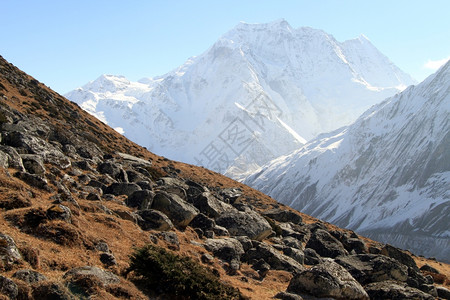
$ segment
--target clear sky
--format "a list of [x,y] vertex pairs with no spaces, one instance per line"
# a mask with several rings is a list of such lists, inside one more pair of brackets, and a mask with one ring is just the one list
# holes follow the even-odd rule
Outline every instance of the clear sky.
[[339,41],[355,38],[360,34],[367,36],[375,46],[398,66],[419,81],[431,74],[441,61],[450,57],[450,0],[444,0],[357,0],[353,1],[323,0],[238,0],[141,0],[76,0],[0,0],[2,13],[0,20],[0,55],[23,70],[60,93],[65,93],[95,79],[102,74],[124,75],[131,80],[162,75],[182,64],[190,57],[203,53],[222,35],[242,21],[250,23],[264,23],[283,18],[294,28],[305,26],[321,29],[332,35]]

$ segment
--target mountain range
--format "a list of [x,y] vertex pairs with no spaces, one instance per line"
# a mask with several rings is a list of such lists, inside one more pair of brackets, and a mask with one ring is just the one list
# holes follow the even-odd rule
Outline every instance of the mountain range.
[[351,123],[363,112],[371,106],[415,83],[413,79],[398,68],[363,35],[351,40],[339,42],[332,36],[321,30],[305,27],[294,29],[284,19],[265,24],[253,24],[241,23],[225,34],[201,55],[189,59],[180,67],[160,77],[144,78],[134,83],[122,76],[104,75],[80,88],[68,93],[66,97],[134,141],[154,152],[170,158],[206,167],[240,180],[270,160],[293,151],[320,133],[330,131]]
[[416,86],[412,86],[368,110],[351,125],[319,136],[289,155],[277,158],[257,171],[246,179],[245,183],[270,195],[279,201],[304,212],[346,228],[350,228],[369,237],[407,249],[420,254],[437,257],[445,261],[450,261],[450,229],[449,225],[450,203],[450,61],[441,69]]

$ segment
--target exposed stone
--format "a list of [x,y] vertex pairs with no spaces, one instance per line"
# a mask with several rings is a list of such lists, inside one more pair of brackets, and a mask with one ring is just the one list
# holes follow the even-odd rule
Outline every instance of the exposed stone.
[[408,277],[408,267],[391,258],[382,255],[370,254],[356,254],[358,255],[343,256],[336,258],[336,262],[341,265],[357,280],[362,284],[366,284],[374,282],[389,280],[394,280],[402,282],[406,281]]
[[304,263],[304,255],[303,251],[300,250],[295,248],[289,247],[284,247],[282,251],[284,252],[282,253],[292,258],[299,263],[303,265]]
[[224,213],[216,219],[217,225],[225,227],[232,236],[247,236],[253,240],[262,240],[270,235],[272,231],[270,224],[260,215],[256,212],[251,210],[247,210],[246,212],[236,211],[229,211]]
[[193,205],[201,212],[206,215],[213,218],[217,218],[222,214],[227,211],[234,210],[232,206],[219,200],[215,197],[209,192],[205,192],[192,199]]
[[120,281],[119,277],[114,274],[113,273],[94,266],[83,266],[85,267],[80,267],[74,268],[68,271],[64,274],[63,279],[70,281],[71,277],[73,277],[79,275],[88,276],[92,276],[96,278],[102,283],[105,285],[119,283]]
[[204,243],[205,248],[209,251],[213,253],[213,255],[228,262],[235,260],[240,261],[241,256],[245,253],[241,243],[237,239],[231,238],[222,238],[220,239],[207,239]]
[[135,167],[148,167],[152,165],[151,161],[149,161],[145,159],[139,158],[135,156],[128,154],[119,152],[115,153],[124,160],[130,163]]
[[420,271],[419,270],[413,258],[408,254],[406,252],[399,249],[388,244],[386,244],[381,250],[381,254],[392,258],[395,259],[401,263],[416,270],[416,271]]
[[104,193],[107,194],[112,194],[116,196],[121,195],[125,195],[129,196],[135,192],[136,191],[141,190],[141,187],[135,183],[117,182],[118,183],[113,183],[105,189],[104,188]]
[[100,256],[100,260],[105,266],[109,267],[117,264],[116,260],[113,254],[111,253],[101,253]]
[[1,275],[0,276],[0,294],[6,295],[7,296],[11,299],[16,299],[16,298],[18,295],[18,288],[16,284],[10,279]]
[[340,242],[329,233],[327,231],[320,229],[316,229],[311,235],[311,237],[306,245],[307,249],[308,248],[314,249],[317,253],[323,257],[329,257],[334,258],[341,255],[348,255],[348,252],[344,248],[341,242]]
[[34,174],[31,174],[27,172],[18,172],[13,175],[15,176],[28,184],[37,188],[45,190],[49,192],[51,192],[52,191],[50,187],[48,186],[48,182],[43,176]]
[[202,254],[201,259],[202,262],[208,264],[212,264],[214,260],[214,257],[211,255],[207,253],[203,253],[205,254]]
[[32,295],[32,299],[41,300],[53,299],[58,300],[73,300],[78,299],[73,296],[65,286],[59,283],[53,282],[49,282],[43,281],[33,287]]
[[302,265],[293,259],[285,255],[280,253],[272,246],[265,243],[260,243],[254,248],[249,249],[243,256],[242,259],[243,261],[250,262],[253,260],[257,261],[262,259],[270,265],[271,269],[278,270],[284,270],[290,272],[298,273],[304,269]]
[[213,229],[216,225],[215,221],[202,213],[198,213],[200,214],[196,215],[189,225],[190,226],[193,228],[198,228],[204,231],[213,230]]
[[244,250],[245,251],[247,251],[253,247],[252,241],[246,236],[237,236],[236,239],[241,243]]
[[151,209],[142,210],[137,212],[137,214],[140,218],[138,219],[138,223],[140,227],[144,230],[153,230],[164,231],[169,230],[173,228],[173,224],[169,218],[163,213],[159,211]]
[[170,249],[174,250],[178,250],[180,249],[180,245],[178,237],[176,233],[172,231],[165,231],[154,234],[153,236],[163,241],[167,244]]
[[22,259],[22,257],[16,245],[14,240],[9,236],[2,233],[0,233],[0,269],[10,270],[13,266],[14,264],[18,264]]
[[291,236],[287,236],[289,237],[285,237],[282,239],[282,243],[287,246],[290,247],[302,250],[304,249],[303,245],[302,245],[301,241]]
[[347,238],[349,239],[345,239],[345,240],[343,243],[344,246],[347,251],[353,251],[357,254],[362,254],[367,253],[369,252],[367,247],[365,243],[362,239],[358,238]]
[[31,174],[44,175],[46,170],[44,164],[44,160],[43,162],[42,156],[33,154],[21,154],[22,163],[25,168],[27,172]]
[[371,299],[419,299],[430,300],[434,299],[434,297],[426,293],[414,288],[408,286],[404,283],[397,282],[393,281],[384,281],[378,282],[371,283],[365,286],[365,290]]
[[304,252],[303,250],[304,256],[304,264],[311,265],[316,265],[323,261],[319,254],[313,249],[309,248],[305,248]]
[[25,170],[24,166],[23,165],[22,160],[19,154],[16,150],[16,149],[10,146],[2,145],[0,145],[0,151],[8,155],[8,167],[11,167],[19,171],[24,172]]
[[158,210],[166,214],[175,225],[182,228],[186,227],[193,219],[199,212],[195,207],[181,199],[180,197],[160,191],[161,192],[157,192],[153,200],[152,209]]
[[48,209],[46,213],[48,219],[59,219],[64,221],[68,223],[71,223],[72,217],[71,209],[66,206],[59,204],[55,204],[57,205],[53,205],[49,208]]
[[424,271],[429,272],[436,274],[440,274],[440,272],[435,268],[427,264],[423,265],[420,269],[420,271]]
[[156,194],[149,190],[140,190],[133,192],[125,201],[126,205],[130,207],[136,208],[140,210],[144,209],[148,209],[152,206],[153,200],[153,199],[155,195]]
[[33,283],[41,281],[47,280],[47,277],[33,270],[27,269],[23,269],[16,272],[11,276],[14,278],[16,278],[26,282],[30,284]]
[[298,294],[307,294],[321,298],[329,297],[337,299],[369,299],[367,294],[359,283],[341,266],[331,260],[328,259],[317,265],[303,271],[293,277],[286,291]]
[[301,216],[289,210],[283,210],[279,208],[275,208],[267,211],[262,212],[262,214],[270,218],[279,222],[291,222],[295,224],[301,224],[303,220]]
[[239,188],[227,188],[219,191],[219,195],[222,196],[224,202],[233,204],[242,194],[242,190]]
[[292,293],[284,292],[279,292],[273,297],[274,299],[289,300],[302,300],[304,299],[300,296]]
[[215,227],[214,225],[213,231],[215,235],[220,236],[230,236],[230,234],[228,230],[224,227],[217,225]]
[[439,286],[436,287],[436,288],[438,296],[439,297],[443,299],[450,299],[450,290],[446,288]]

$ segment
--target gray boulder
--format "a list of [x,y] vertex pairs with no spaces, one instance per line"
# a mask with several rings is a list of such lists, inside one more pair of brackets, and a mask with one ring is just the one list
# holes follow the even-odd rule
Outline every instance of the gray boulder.
[[362,284],[390,280],[395,280],[401,282],[405,282],[408,278],[408,267],[391,258],[382,255],[370,254],[356,254],[358,255],[343,256],[336,258],[336,262],[342,266],[357,280]]
[[206,215],[212,218],[217,218],[222,214],[227,211],[236,210],[232,206],[219,200],[215,197],[209,192],[205,192],[192,199],[193,205],[201,212]]
[[68,223],[71,223],[72,219],[72,213],[69,207],[59,204],[55,204],[48,208],[46,214],[47,214],[47,218],[51,220],[54,219],[59,219],[64,221]]
[[151,209],[144,209],[146,210],[141,210],[137,212],[138,217],[139,215],[138,222],[139,226],[144,230],[153,230],[164,231],[172,229],[174,226],[170,219],[163,213],[159,211]]
[[11,276],[14,278],[16,278],[26,282],[30,284],[41,281],[47,280],[47,277],[33,270],[27,269],[23,269],[16,272]]
[[348,253],[345,249],[340,241],[339,241],[328,232],[321,229],[317,229],[312,233],[310,238],[306,246],[308,248],[314,249],[320,256],[334,258],[338,256],[344,255],[348,255]]
[[322,262],[323,259],[321,257],[314,249],[309,248],[305,248],[303,252],[304,254],[304,264],[309,265],[316,265]]
[[230,262],[234,260],[240,261],[241,256],[245,253],[241,243],[237,239],[233,238],[221,238],[219,239],[209,239],[205,240],[204,245],[205,249],[213,253],[214,256],[219,258],[225,261]]
[[48,182],[43,176],[34,174],[31,174],[27,172],[22,172],[18,171],[20,172],[15,173],[14,176],[22,180],[28,184],[34,187],[50,192],[53,190],[49,187]]
[[419,271],[419,269],[416,264],[413,258],[408,253],[388,244],[386,244],[381,250],[381,254],[392,258],[409,267],[415,269],[413,270]]
[[302,300],[304,299],[300,296],[292,293],[284,292],[279,292],[273,297],[274,299],[289,300]]
[[23,165],[28,173],[32,174],[43,175],[45,174],[45,170],[44,162],[42,156],[33,154],[20,154],[21,157]]
[[153,200],[152,209],[158,210],[162,212],[167,215],[176,226],[183,228],[187,226],[194,218],[199,212],[195,207],[190,204],[186,202],[176,195],[160,191],[156,193],[156,194]]
[[19,263],[22,259],[22,257],[16,245],[14,240],[9,236],[2,233],[0,233],[0,269],[9,270],[11,269],[13,265]]
[[216,225],[214,219],[208,217],[202,213],[199,213],[199,214],[195,216],[193,220],[190,222],[189,226],[191,226],[193,228],[198,228],[202,230],[203,231],[213,230]]
[[329,259],[328,259],[313,267],[305,270],[294,276],[288,286],[287,291],[296,294],[307,294],[319,298],[352,299],[369,299],[368,295],[360,284],[341,266]]
[[135,192],[136,191],[141,190],[141,187],[135,183],[115,182],[117,183],[113,183],[109,186],[104,189],[104,194],[112,194],[116,196],[121,195],[125,195],[129,196]]
[[99,280],[102,284],[107,285],[118,283],[120,282],[120,278],[113,273],[94,266],[84,266],[75,268],[68,271],[64,274],[63,279],[70,282],[72,277],[79,276],[90,276],[94,277]]
[[267,237],[272,233],[272,229],[269,223],[260,215],[256,212],[252,210],[246,210],[245,212],[237,211],[228,211],[219,216],[216,220],[217,225],[225,227],[227,229],[231,236],[247,236],[251,239],[260,241]]
[[0,293],[9,297],[9,299],[16,299],[19,293],[17,285],[10,279],[1,275],[0,276]]
[[440,286],[436,287],[436,288],[438,296],[439,297],[443,299],[450,299],[450,290],[446,288]]
[[260,243],[255,247],[250,249],[243,255],[242,260],[251,263],[256,261],[263,260],[268,264],[269,264],[271,269],[278,270],[285,270],[285,271],[297,273],[305,269],[300,263],[289,257],[279,252],[272,246],[265,243]]
[[262,214],[270,218],[279,222],[291,222],[295,224],[301,224],[303,220],[301,216],[289,210],[283,210],[279,208],[275,208],[267,211],[262,212]]
[[436,299],[433,296],[417,289],[408,286],[404,283],[393,281],[383,281],[371,283],[365,286],[365,289],[371,300],[372,299],[420,299],[429,300]]
[[10,146],[0,145],[0,150],[8,156],[8,167],[11,167],[19,171],[25,171],[25,169],[23,165],[22,160],[19,154],[16,150],[16,149]]
[[130,163],[134,166],[132,167],[149,167],[152,165],[151,161],[145,159],[139,158],[135,156],[128,154],[119,152],[115,153],[126,162]]
[[144,209],[148,209],[152,206],[153,200],[155,193],[149,190],[138,190],[134,192],[125,200],[126,205],[130,207],[136,208],[140,210]]

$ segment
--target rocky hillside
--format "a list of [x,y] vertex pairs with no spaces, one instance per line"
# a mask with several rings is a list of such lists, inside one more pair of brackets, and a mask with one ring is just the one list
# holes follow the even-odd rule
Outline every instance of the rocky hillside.
[[153,154],[131,142],[72,103],[0,58],[0,122],[1,126],[0,155],[0,299],[271,299],[298,299],[314,297],[345,299],[421,299],[450,298],[448,287],[449,265],[418,257],[389,245],[383,245],[295,211],[244,185],[206,169],[168,160]]

